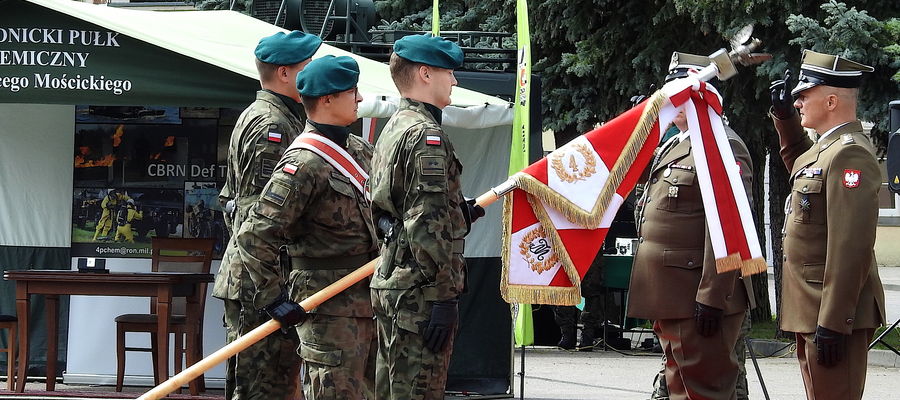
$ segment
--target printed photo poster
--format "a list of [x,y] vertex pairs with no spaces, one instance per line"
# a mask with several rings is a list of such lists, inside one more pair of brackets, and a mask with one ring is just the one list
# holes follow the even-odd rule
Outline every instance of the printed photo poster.
[[214,248],[214,252],[217,257],[221,257],[230,238],[229,232],[225,225],[223,210],[219,203],[217,198],[222,185],[212,182],[186,182],[184,190],[186,209],[185,207],[183,226],[186,227],[183,237],[194,238],[217,238]]
[[221,257],[228,238],[217,196],[223,185],[228,139],[240,110],[194,107],[123,106],[76,106],[72,248],[72,257],[150,257],[150,241],[152,237],[217,237],[216,254]]

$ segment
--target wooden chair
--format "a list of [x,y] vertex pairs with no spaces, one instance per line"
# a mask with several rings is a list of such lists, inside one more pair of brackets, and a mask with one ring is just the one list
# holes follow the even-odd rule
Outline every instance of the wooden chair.
[[[152,272],[176,272],[209,273],[216,239],[208,238],[152,238]],[[120,392],[123,386],[126,351],[134,351],[151,352],[153,365],[154,381],[157,385],[161,383],[158,374],[158,361],[156,356],[157,342],[156,334],[157,330],[156,301],[152,300],[150,307],[150,314],[123,314],[115,318],[117,329],[117,366],[116,391]],[[199,321],[186,321],[186,302],[184,298],[173,298],[172,303],[172,315],[170,321],[170,333],[175,333],[174,346],[175,375],[181,371],[183,357],[189,366],[202,358],[203,317],[206,297],[207,283],[198,285],[202,295],[198,305],[200,309]],[[135,347],[126,347],[125,336],[126,332],[136,332],[149,333],[151,337],[151,348]],[[202,375],[189,384],[190,393],[195,396],[205,389]]]
[[9,391],[14,391],[15,364],[16,350],[17,319],[15,316],[5,315],[0,315],[0,329],[7,329],[8,331],[6,348],[0,349],[0,352],[4,352],[7,353],[7,373],[7,387]]

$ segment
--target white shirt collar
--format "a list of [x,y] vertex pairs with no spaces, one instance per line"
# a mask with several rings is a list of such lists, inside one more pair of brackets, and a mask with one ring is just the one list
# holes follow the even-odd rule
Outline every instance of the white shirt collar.
[[830,129],[820,136],[817,142],[822,142],[829,134],[842,127],[850,123],[849,121],[844,123],[843,123],[836,126]]

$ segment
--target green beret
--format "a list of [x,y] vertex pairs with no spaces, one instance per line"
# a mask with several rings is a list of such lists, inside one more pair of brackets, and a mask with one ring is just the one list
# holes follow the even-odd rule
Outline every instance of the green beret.
[[449,69],[455,69],[462,66],[464,58],[463,52],[459,46],[455,43],[438,36],[433,36],[429,34],[406,36],[395,42],[393,49],[398,56],[407,60],[435,67]]
[[286,34],[283,32],[279,32],[267,37],[260,39],[255,51],[256,58],[265,63],[277,65],[291,65],[299,63],[312,57],[323,42],[319,37],[296,30]]
[[356,87],[359,80],[359,67],[357,62],[349,56],[336,57],[332,55],[328,55],[315,59],[308,64],[297,74],[297,88],[301,95],[311,97],[319,97],[348,90]]

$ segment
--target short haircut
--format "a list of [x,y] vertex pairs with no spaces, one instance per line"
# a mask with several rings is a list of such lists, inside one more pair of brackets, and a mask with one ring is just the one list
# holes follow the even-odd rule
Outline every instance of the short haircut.
[[279,65],[272,64],[263,62],[258,59],[255,60],[257,71],[258,69],[260,80],[266,82],[270,81],[274,78],[277,71]]
[[399,91],[410,89],[415,81],[415,74],[419,67],[425,64],[423,64],[407,60],[399,56],[395,53],[392,53],[389,62],[391,77]]
[[306,96],[301,94],[301,101],[305,110],[306,110],[307,115],[312,112],[314,112],[318,105],[319,100],[323,97],[318,97]]

